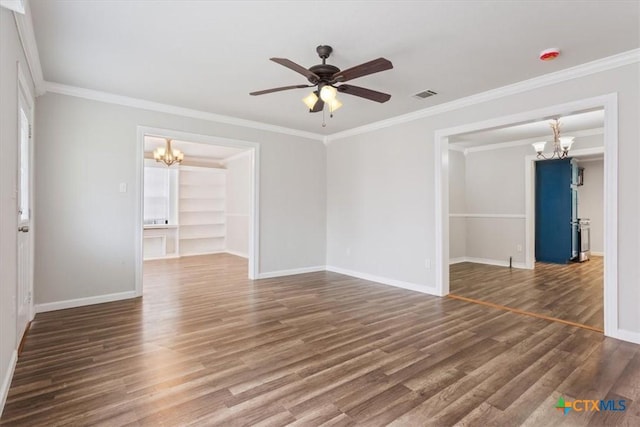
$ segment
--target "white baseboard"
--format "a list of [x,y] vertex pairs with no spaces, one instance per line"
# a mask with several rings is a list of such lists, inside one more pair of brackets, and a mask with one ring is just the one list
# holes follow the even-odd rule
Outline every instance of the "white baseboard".
[[97,304],[121,300],[134,298],[137,296],[135,291],[124,292],[102,295],[68,300],[34,305],[36,313],[46,312],[65,309]]
[[259,273],[257,279],[263,279],[294,275],[307,273],[314,272],[325,271],[325,266],[314,266],[312,267],[307,267],[295,269],[274,271],[268,272]]
[[11,383],[13,375],[17,361],[17,350],[14,350],[12,354],[6,371],[4,375],[0,389],[0,416],[1,416],[5,405]]
[[219,254],[227,252],[223,250],[216,250],[218,251],[207,252],[189,253],[185,254],[181,254],[177,257],[179,258],[195,256],[199,256],[208,255]]
[[392,286],[422,293],[438,296],[435,287],[431,287],[413,283],[398,280],[355,271],[333,266],[326,266],[327,271],[333,272],[350,276],[370,281]]
[[248,259],[248,255],[249,254],[241,252],[227,249],[224,251],[229,254],[247,259]]
[[610,335],[613,338],[619,339],[625,341],[631,342],[636,344],[640,344],[640,332],[636,332],[622,329],[617,329],[614,333]]
[[[508,261],[480,258],[470,257],[460,257],[452,259],[456,262],[449,262],[452,264],[466,262],[498,266],[506,267],[510,266]],[[513,262],[512,265],[513,268],[524,269],[528,269],[525,263],[521,262]]]
[[467,261],[466,257],[459,257],[455,258],[450,258],[449,260],[449,264],[451,265],[460,263],[464,262],[468,262]]
[[600,252],[592,251],[591,250],[590,255],[595,256],[603,257],[604,256],[604,252]]

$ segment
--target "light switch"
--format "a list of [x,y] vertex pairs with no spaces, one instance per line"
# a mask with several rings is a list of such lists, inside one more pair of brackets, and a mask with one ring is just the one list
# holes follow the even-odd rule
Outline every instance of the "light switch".
[[122,193],[126,193],[127,191],[127,183],[125,182],[121,182],[119,186],[119,192]]

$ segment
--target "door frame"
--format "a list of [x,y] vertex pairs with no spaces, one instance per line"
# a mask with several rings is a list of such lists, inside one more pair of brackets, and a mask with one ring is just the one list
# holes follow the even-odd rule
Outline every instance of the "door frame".
[[436,130],[434,134],[435,212],[435,265],[436,295],[443,296],[449,294],[449,170],[448,162],[449,138],[455,135],[514,124],[535,121],[559,115],[566,115],[590,109],[604,109],[604,154],[605,205],[604,230],[605,235],[604,248],[604,332],[606,336],[618,337],[620,333],[618,323],[618,177],[618,101],[617,92],[538,109],[444,129]]
[[260,171],[260,144],[255,142],[191,133],[168,129],[143,126],[137,126],[136,160],[135,195],[136,204],[135,209],[135,290],[137,296],[142,296],[143,290],[143,196],[144,158],[144,136],[157,136],[179,140],[244,149],[251,151],[252,158],[250,200],[248,256],[248,278],[255,281],[259,276],[259,215]]
[[[17,62],[17,98],[16,111],[17,115],[16,128],[17,142],[16,163],[16,189],[18,188],[20,177],[20,110],[24,109],[27,113],[30,130],[30,137],[28,138],[29,150],[29,157],[28,161],[29,165],[29,230],[28,234],[29,256],[29,269],[28,273],[29,277],[28,292],[29,294],[27,312],[27,324],[21,332],[18,331],[18,311],[20,302],[18,298],[18,288],[19,284],[16,279],[16,325],[15,325],[17,344],[18,346],[21,341],[28,325],[33,319],[35,315],[34,300],[34,268],[35,264],[34,260],[35,250],[35,195],[34,146],[35,130],[34,122],[35,114],[35,97],[30,87],[29,82],[20,62]],[[18,273],[20,268],[19,263],[18,232],[16,227],[16,272]],[[16,226],[20,227],[19,218],[17,218]],[[19,203],[19,194],[16,198],[16,203]]]

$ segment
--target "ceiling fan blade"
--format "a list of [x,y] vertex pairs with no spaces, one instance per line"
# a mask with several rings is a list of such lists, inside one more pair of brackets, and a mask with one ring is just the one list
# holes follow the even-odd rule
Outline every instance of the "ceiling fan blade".
[[394,68],[393,64],[388,60],[384,58],[379,58],[374,60],[373,60],[348,69],[337,72],[332,76],[332,80],[336,82],[343,82],[364,76]]
[[351,85],[344,84],[337,87],[337,90],[342,93],[360,97],[381,103],[388,101],[391,97],[391,95],[373,90]]
[[290,85],[292,86],[288,86],[275,88],[264,90],[252,92],[251,91],[250,95],[254,96],[266,94],[274,92],[282,91],[286,90],[302,88],[313,87],[313,85]]
[[314,73],[298,64],[297,64],[290,60],[285,58],[269,58],[273,61],[288,68],[301,74],[307,78],[311,83],[317,83],[320,79],[320,77]]

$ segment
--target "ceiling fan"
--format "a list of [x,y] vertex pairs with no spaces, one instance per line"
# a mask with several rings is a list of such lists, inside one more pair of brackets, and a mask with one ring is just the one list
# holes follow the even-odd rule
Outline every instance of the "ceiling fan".
[[321,45],[315,49],[322,60],[322,64],[315,65],[307,69],[286,58],[269,58],[275,62],[301,74],[306,77],[310,84],[305,84],[286,86],[253,92],[249,94],[255,96],[286,90],[313,87],[318,88],[302,101],[309,107],[309,112],[319,112],[323,110],[325,103],[329,103],[329,108],[331,113],[342,105],[336,98],[337,92],[355,96],[381,103],[388,101],[391,95],[373,90],[347,84],[337,84],[393,68],[392,62],[384,58],[379,58],[342,71],[334,65],[326,64],[326,60],[332,52],[332,46]]

